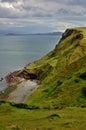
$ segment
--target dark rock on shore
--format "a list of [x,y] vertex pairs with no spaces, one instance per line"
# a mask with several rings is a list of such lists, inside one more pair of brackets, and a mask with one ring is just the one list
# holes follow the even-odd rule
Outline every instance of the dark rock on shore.
[[23,81],[24,79],[22,75],[21,76],[22,70],[16,70],[18,71],[11,72],[7,75],[5,77],[6,81],[8,86],[15,85]]
[[0,83],[1,82],[5,79],[1,77],[0,79]]

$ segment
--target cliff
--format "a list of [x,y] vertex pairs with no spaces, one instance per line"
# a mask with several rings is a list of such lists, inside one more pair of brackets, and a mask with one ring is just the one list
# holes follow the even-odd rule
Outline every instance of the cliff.
[[37,61],[25,67],[23,74],[25,78],[35,78],[40,80],[41,84],[39,88],[34,93],[26,102],[29,105],[36,106],[40,108],[60,108],[68,106],[80,106],[85,107],[86,105],[86,29],[84,26],[83,28],[79,28],[67,29],[62,36],[62,37],[59,42],[56,46],[54,50],[53,50],[49,53]]

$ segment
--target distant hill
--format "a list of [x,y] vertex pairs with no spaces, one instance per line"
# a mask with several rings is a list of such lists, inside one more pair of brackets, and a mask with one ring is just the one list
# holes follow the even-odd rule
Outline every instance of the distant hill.
[[28,104],[34,107],[45,108],[62,108],[68,106],[77,106],[86,107],[86,29],[85,27],[83,28],[78,28],[68,29],[63,33],[62,37],[59,42],[56,46],[54,50],[53,50],[49,53],[37,61],[25,67],[23,74],[27,78],[33,75],[33,77],[38,77],[36,78],[40,80],[40,87],[34,93],[26,102]]
[[18,35],[16,36],[20,35],[18,36],[23,35],[62,35],[62,32],[55,32],[43,33],[27,33],[29,34],[17,33],[9,32],[5,31],[7,32],[0,30],[0,35],[13,36],[15,36]]
[[33,35],[62,35],[62,32],[50,32],[48,33],[36,33]]

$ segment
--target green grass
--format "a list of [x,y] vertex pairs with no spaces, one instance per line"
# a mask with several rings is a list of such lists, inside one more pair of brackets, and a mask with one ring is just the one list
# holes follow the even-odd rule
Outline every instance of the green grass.
[[0,106],[0,130],[85,130],[86,126],[86,108],[83,108],[71,107],[59,110],[55,110],[51,109],[52,110],[44,109],[33,110],[25,109],[19,109],[15,107],[11,106],[7,103],[1,103]]
[[[84,27],[82,28],[78,28],[70,29],[66,30],[66,31],[63,36],[59,42],[56,46],[55,49],[37,61],[25,67],[24,73],[26,78],[28,78],[27,76],[31,74],[37,77],[40,81],[40,86],[34,93],[31,97],[27,99],[26,104],[18,103],[19,104],[12,103],[0,102],[0,130],[85,130],[86,128],[86,28]],[[2,97],[6,100],[10,92],[14,90],[15,86],[10,88],[8,88],[5,93],[0,95]]]
[[37,90],[26,102],[27,104],[40,107],[41,108],[59,108],[67,106],[86,106],[86,97],[83,93],[83,88],[86,87],[86,80],[80,78],[79,75],[79,74],[83,72],[83,73],[86,72],[86,46],[85,48],[86,42],[86,29],[84,26],[83,28],[79,28],[69,29],[66,30],[63,36],[59,42],[56,46],[54,50],[53,50],[43,57],[36,62],[33,63],[27,66],[25,69],[26,72],[29,73],[37,75],[38,79],[41,81],[41,85],[40,86]]

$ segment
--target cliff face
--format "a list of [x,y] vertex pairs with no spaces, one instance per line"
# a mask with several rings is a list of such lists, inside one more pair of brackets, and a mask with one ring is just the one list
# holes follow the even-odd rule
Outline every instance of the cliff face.
[[86,106],[86,28],[75,28],[73,29],[68,29],[66,30],[58,44],[56,45],[55,49],[36,62],[33,63],[27,66],[26,66],[24,71],[29,75],[35,75],[37,79],[40,79],[41,83],[40,87],[37,90],[27,101],[27,102],[29,105],[38,106],[41,108],[58,108],[66,106]]

